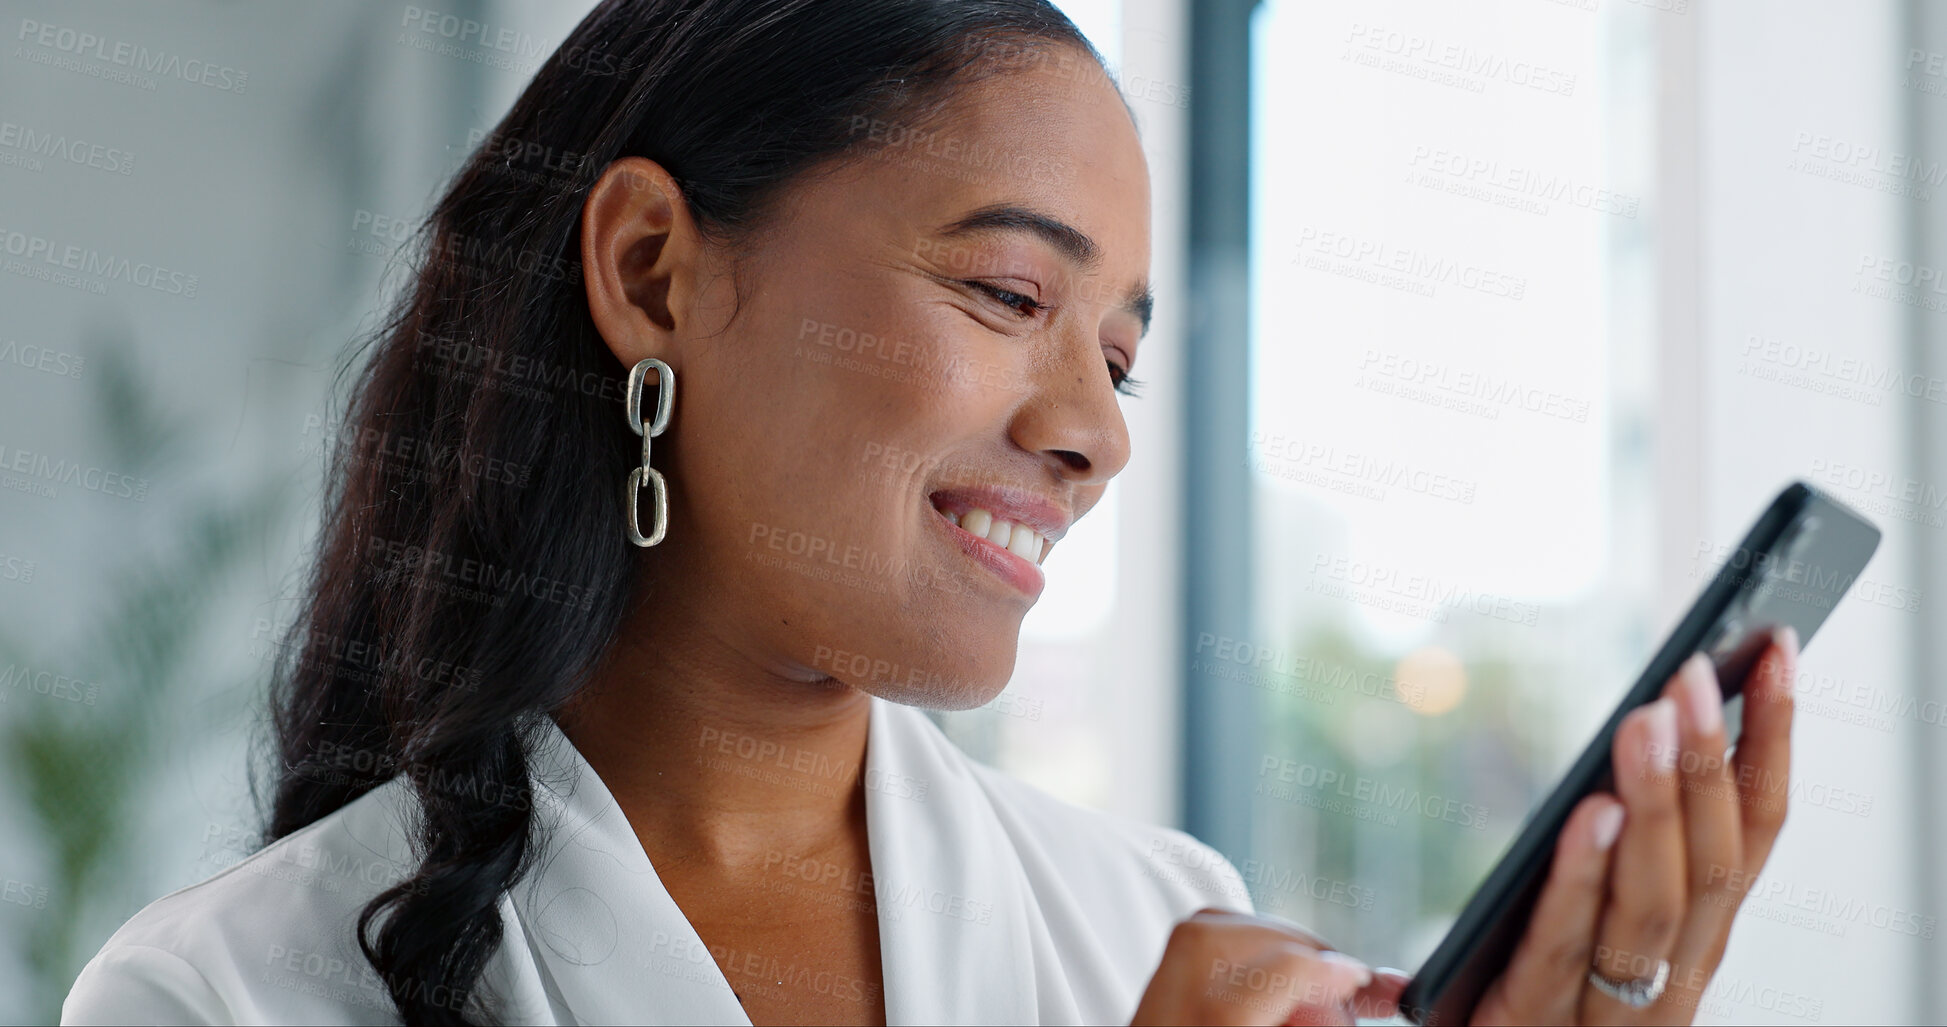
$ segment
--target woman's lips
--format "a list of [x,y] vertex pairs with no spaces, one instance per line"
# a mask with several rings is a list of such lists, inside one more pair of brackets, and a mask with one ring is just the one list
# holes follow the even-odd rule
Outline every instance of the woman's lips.
[[[982,564],[1032,599],[1037,598],[1045,586],[1045,575],[1036,561],[1044,557],[1053,545],[1033,531],[1006,521],[995,521],[992,514],[976,508],[956,517],[935,507],[934,516],[942,522],[956,544],[975,561]],[[1011,547],[1017,542],[1025,549],[1031,546],[1035,557],[1025,557]],[[972,527],[985,529],[985,533],[977,534],[964,525],[970,521]],[[995,535],[1004,538],[1008,545],[995,541]]]
[[[1042,539],[1051,543],[1063,537],[1072,520],[1065,502],[1024,488],[985,484],[944,487],[930,494],[929,499],[934,508],[964,527],[965,515],[978,511],[990,519],[985,525],[975,524],[972,534],[987,536],[1005,548],[1011,540],[1011,535],[996,534],[1005,522],[1007,527],[1026,526]],[[1020,554],[1037,563],[1046,552],[1044,548],[1040,554],[1029,552]]]
[[987,508],[973,506],[947,507],[936,503],[934,508],[951,522],[970,534],[987,539],[995,545],[1039,566],[1053,544],[1032,528],[996,514]]

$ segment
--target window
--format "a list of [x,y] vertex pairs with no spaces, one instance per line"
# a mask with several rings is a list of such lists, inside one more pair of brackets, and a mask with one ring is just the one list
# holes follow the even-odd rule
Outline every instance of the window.
[[1459,8],[1437,3],[1271,3],[1258,6],[1252,31],[1250,463],[1255,525],[1250,635],[1199,637],[1191,671],[1251,689],[1262,732],[1253,754],[1248,852],[1241,867],[1261,908],[1307,923],[1345,949],[1390,965],[1417,966],[1526,816],[1626,685],[1623,672],[1650,644],[1651,568],[1631,556],[1654,549],[1650,451],[1652,352],[1644,322],[1649,198],[1646,92],[1615,85],[1644,75],[1640,21],[1563,4]]

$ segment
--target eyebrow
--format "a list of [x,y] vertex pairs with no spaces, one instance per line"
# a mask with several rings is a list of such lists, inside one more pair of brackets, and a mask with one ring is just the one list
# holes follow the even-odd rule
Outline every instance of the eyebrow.
[[[1085,272],[1095,270],[1101,262],[1101,249],[1088,235],[1055,217],[1018,205],[1000,203],[982,207],[940,229],[939,235],[948,238],[991,232],[1026,232],[1040,239]],[[1119,301],[1118,308],[1138,318],[1141,328],[1139,338],[1146,336],[1150,326],[1154,303],[1153,293],[1146,279],[1139,279]]]

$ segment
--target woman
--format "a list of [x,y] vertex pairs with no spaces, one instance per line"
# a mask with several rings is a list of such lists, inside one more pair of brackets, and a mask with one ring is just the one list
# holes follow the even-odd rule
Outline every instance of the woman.
[[[1256,916],[1234,869],[1189,837],[1070,807],[965,759],[913,706],[960,710],[989,702],[1010,678],[1020,620],[1043,586],[1040,561],[1130,458],[1119,402],[1148,320],[1148,179],[1132,116],[1087,42],[1041,0],[607,0],[581,23],[454,182],[430,218],[425,257],[352,398],[315,578],[276,690],[277,777],[265,848],[213,878],[158,900],[122,927],[77,979],[63,1021],[750,1022],[1278,1022],[1390,1015],[1403,977],[1371,970],[1295,926]],[[1632,717],[1616,743],[1619,795],[1590,798],[1571,821],[1521,954],[1480,1011],[1485,1021],[1686,1021],[1721,952],[1735,904],[1724,887],[1761,867],[1784,811],[1737,789],[1738,766],[1783,780],[1793,646],[1770,652],[1734,766],[1660,767],[1680,751],[1721,758],[1725,739],[1707,667],[1672,681],[1669,698]],[[1676,971],[1656,1005],[1632,1009],[1614,988],[1661,960]]]

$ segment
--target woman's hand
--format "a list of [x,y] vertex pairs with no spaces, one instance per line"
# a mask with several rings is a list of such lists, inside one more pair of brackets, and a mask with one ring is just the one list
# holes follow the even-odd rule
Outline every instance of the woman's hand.
[[[1719,688],[1709,659],[1694,656],[1667,685],[1660,699],[1626,716],[1615,738],[1613,758],[1617,796],[1593,795],[1577,806],[1557,844],[1550,874],[1523,940],[1504,974],[1491,986],[1475,1013],[1474,1024],[1688,1024],[1723,955],[1736,910],[1767,859],[1786,814],[1797,636],[1787,627],[1776,635],[1744,686],[1743,727],[1736,753],[1728,762]],[[1593,968],[1615,982],[1652,977],[1663,960],[1670,966],[1662,997],[1637,1010],[1598,989],[1587,978]]]
[[1374,971],[1297,926],[1274,918],[1206,909],[1179,923],[1171,934],[1159,967],[1143,994],[1132,1024],[1278,1025],[1283,1024],[1352,1024],[1355,1018],[1391,1017],[1407,977],[1394,971]]

